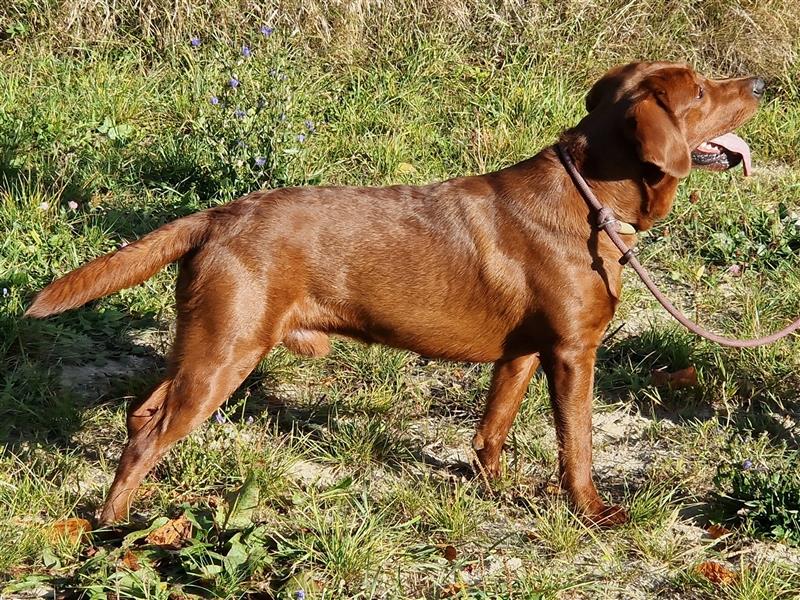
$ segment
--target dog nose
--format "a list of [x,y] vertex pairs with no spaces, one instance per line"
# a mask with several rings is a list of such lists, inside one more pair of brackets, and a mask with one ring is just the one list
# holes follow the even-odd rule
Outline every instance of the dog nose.
[[760,98],[763,94],[765,87],[765,82],[762,78],[758,77],[753,79],[753,83],[752,92],[755,97]]

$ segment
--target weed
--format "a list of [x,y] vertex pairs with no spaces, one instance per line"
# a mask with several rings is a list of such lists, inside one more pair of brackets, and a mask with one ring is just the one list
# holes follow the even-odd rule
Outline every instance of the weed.
[[784,450],[766,460],[743,458],[723,461],[719,466],[715,480],[717,488],[727,502],[728,512],[751,528],[756,533],[794,544],[800,543],[800,469],[797,452]]

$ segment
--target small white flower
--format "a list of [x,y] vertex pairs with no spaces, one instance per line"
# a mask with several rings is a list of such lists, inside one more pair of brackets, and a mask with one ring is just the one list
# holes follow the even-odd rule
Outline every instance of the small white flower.
[[40,202],[39,208],[42,210],[47,210],[49,207],[50,206],[49,202],[44,201],[46,202]]

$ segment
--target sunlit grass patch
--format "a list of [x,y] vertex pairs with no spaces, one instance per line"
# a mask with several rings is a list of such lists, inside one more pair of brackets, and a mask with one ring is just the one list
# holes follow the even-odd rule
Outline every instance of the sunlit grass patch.
[[391,465],[398,465],[412,457],[408,440],[404,438],[401,424],[379,419],[362,419],[334,418],[318,439],[311,442],[312,447],[321,460],[347,467],[358,469],[367,469],[378,464]]
[[729,523],[741,523],[750,535],[771,537],[788,544],[800,545],[800,469],[798,465],[798,453],[784,448],[766,448],[767,437],[763,436],[754,443],[733,443],[729,454],[718,466],[715,481],[717,508]]
[[652,484],[638,490],[629,500],[628,509],[631,525],[652,531],[662,527],[674,516],[676,511],[675,500],[676,490],[659,484]]
[[420,532],[440,542],[457,543],[475,536],[483,525],[492,517],[493,509],[491,500],[481,496],[481,487],[479,481],[472,484],[454,483],[438,483],[428,478],[420,480],[413,480],[397,483],[389,496],[396,511],[406,518],[415,520],[415,528]]
[[630,521],[622,534],[634,552],[638,553],[645,560],[658,565],[665,570],[680,565],[682,561],[689,559],[700,550],[687,545],[684,536],[676,530],[675,525],[680,522],[680,507],[675,498],[676,492],[675,488],[653,484],[638,490],[631,498],[628,505]]
[[296,532],[290,537],[285,537],[279,550],[284,556],[291,557],[294,570],[306,567],[318,567],[335,589],[345,590],[370,579],[390,574],[404,558],[403,548],[408,541],[408,524],[391,524],[386,517],[386,510],[376,506],[366,497],[330,494],[324,495],[311,495],[304,498],[294,514]]
[[541,543],[548,551],[554,555],[570,558],[580,551],[584,543],[592,534],[588,528],[566,503],[564,500],[558,499],[536,508],[537,517],[535,526],[530,535]]
[[709,578],[703,566],[709,562],[720,564],[717,560],[694,564],[691,569],[678,575],[675,582],[684,593],[690,589],[700,598],[734,600],[770,600],[796,597],[800,590],[796,583],[796,568],[777,563],[750,563],[740,558],[732,567],[723,566],[721,576],[713,575]]

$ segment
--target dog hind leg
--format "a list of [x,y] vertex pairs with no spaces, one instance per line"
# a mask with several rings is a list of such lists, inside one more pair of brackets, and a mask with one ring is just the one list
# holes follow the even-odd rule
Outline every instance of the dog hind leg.
[[508,433],[521,404],[531,378],[539,365],[538,355],[532,354],[509,360],[496,361],[494,368],[491,385],[487,399],[485,411],[473,440],[473,444],[482,468],[488,477],[493,478],[498,476],[500,471],[500,455]]
[[[127,422],[130,437],[123,451],[116,473],[99,518],[99,523],[110,523],[127,518],[133,496],[146,475],[177,441],[183,438],[210,416],[237,388],[277,340],[272,328],[280,319],[254,321],[252,311],[254,298],[234,303],[211,300],[219,294],[209,294],[206,301],[196,295],[192,300],[181,304],[192,308],[179,311],[178,330],[167,376],[145,401],[133,406]],[[238,289],[240,301],[249,290]]]

